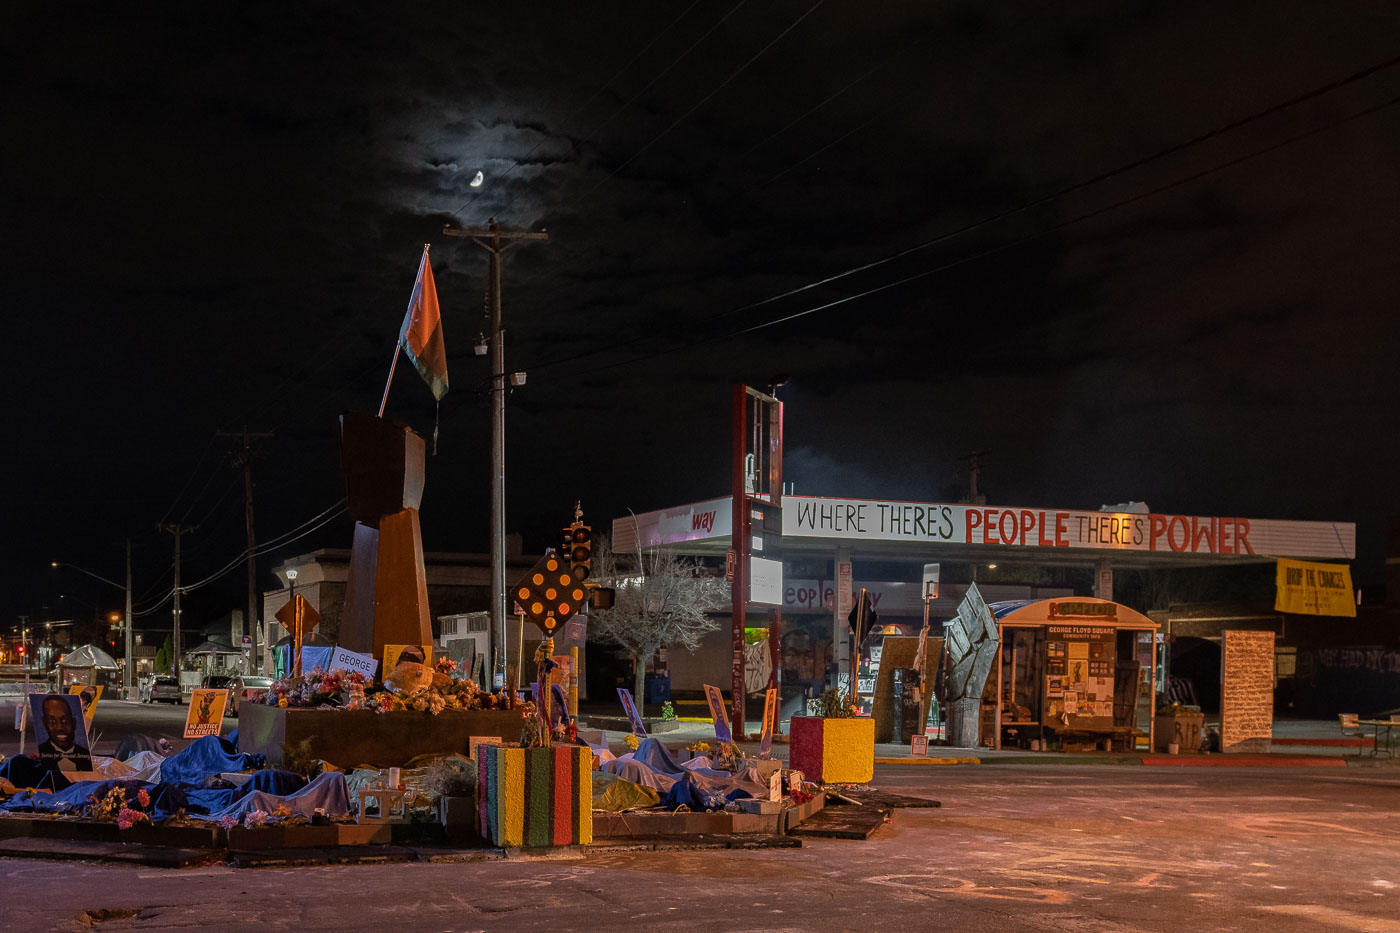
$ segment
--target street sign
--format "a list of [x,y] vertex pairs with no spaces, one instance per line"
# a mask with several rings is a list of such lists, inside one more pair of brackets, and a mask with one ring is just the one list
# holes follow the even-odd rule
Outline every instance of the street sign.
[[937,599],[940,579],[940,563],[928,563],[923,565],[923,598],[928,599]]
[[737,553],[735,549],[731,548],[726,551],[725,577],[727,581],[733,581],[737,563]]
[[241,648],[243,652],[251,652],[252,648],[252,638],[248,634],[241,637]]

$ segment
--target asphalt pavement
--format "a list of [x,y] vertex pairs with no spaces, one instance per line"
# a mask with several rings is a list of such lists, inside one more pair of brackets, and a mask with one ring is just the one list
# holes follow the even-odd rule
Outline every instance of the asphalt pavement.
[[1343,769],[1169,769],[990,764],[969,768],[878,767],[876,786],[941,801],[940,809],[902,809],[868,841],[805,840],[801,849],[590,853],[562,860],[506,860],[452,864],[372,864],[243,870],[221,866],[181,871],[130,866],[0,860],[0,890],[5,890],[7,930],[142,930],[299,931],[462,931],[589,930],[697,933],[947,929],[970,933],[1022,930],[1062,933],[1363,931],[1400,931],[1400,773]]

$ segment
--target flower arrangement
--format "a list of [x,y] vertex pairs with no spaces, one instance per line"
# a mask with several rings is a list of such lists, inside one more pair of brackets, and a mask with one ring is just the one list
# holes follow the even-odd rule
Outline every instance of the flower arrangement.
[[686,746],[686,750],[690,752],[694,755],[702,755],[709,754],[712,750],[710,744],[706,741],[702,740],[698,740]]
[[145,823],[150,824],[151,820],[148,814],[142,811],[129,808],[124,808],[119,811],[116,821],[119,829],[123,830],[127,830],[140,823]]
[[717,742],[712,755],[712,766],[717,769],[724,770],[731,770],[742,761],[743,754],[733,743]]
[[[439,680],[435,684],[398,692],[378,688],[361,673],[337,668],[327,672],[319,667],[306,674],[281,678],[274,681],[263,700],[265,704],[282,708],[327,707],[349,709],[370,709],[380,713],[407,710],[437,715],[446,710],[501,709],[519,709],[519,701],[506,691],[496,695],[483,690],[472,680]],[[438,672],[446,677],[457,668],[455,662],[442,657],[437,664]]]
[[152,820],[146,809],[150,807],[151,799],[148,792],[143,788],[138,790],[134,800],[128,802],[124,788],[114,785],[101,800],[91,796],[89,814],[93,820],[117,822],[119,829],[125,830],[141,823],[151,824]]
[[638,739],[635,734],[628,733],[624,738],[624,742],[630,751],[636,751],[640,744]]
[[435,663],[435,667],[438,672],[450,676],[457,671],[458,667],[456,662],[447,657],[443,656],[438,658]]
[[819,697],[808,701],[808,711],[809,715],[820,718],[853,718],[857,716],[858,711],[850,696],[842,693],[836,688],[831,688],[824,691]]
[[261,827],[265,825],[269,818],[269,814],[265,811],[258,809],[254,809],[245,814],[243,823],[245,828],[251,829]]

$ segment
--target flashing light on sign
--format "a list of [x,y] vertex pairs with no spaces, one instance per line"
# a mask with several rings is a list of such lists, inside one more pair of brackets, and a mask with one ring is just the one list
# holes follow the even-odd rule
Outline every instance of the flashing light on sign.
[[515,594],[526,615],[548,633],[552,633],[561,619],[570,618],[578,614],[587,596],[586,590],[576,583],[572,570],[563,560],[547,553],[515,588]]

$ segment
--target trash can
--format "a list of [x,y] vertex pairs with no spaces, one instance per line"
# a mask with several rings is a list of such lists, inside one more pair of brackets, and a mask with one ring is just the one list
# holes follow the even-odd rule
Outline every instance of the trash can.
[[650,705],[657,705],[669,702],[670,698],[670,680],[669,672],[664,674],[649,673],[645,674],[645,704]]
[[920,721],[920,674],[918,670],[910,668],[902,669],[897,668],[892,672],[894,701],[893,742],[900,744],[907,744],[912,736],[923,734],[923,725]]

